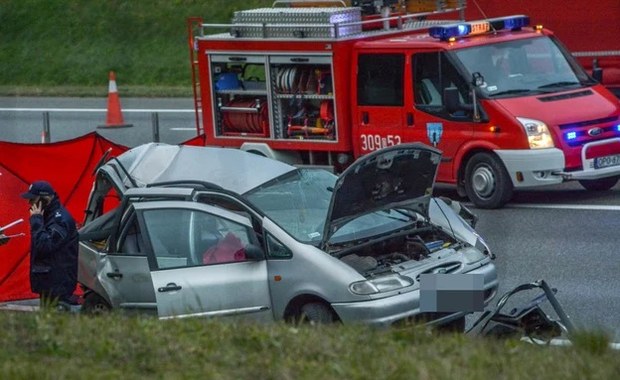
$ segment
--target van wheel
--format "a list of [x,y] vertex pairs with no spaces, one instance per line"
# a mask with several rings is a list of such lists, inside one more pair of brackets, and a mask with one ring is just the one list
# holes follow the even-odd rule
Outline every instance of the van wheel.
[[81,309],[83,313],[91,315],[98,315],[102,314],[107,313],[112,309],[110,305],[102,297],[95,293],[91,293],[86,295]]
[[501,161],[495,155],[483,152],[475,154],[467,163],[465,173],[465,189],[468,197],[478,208],[489,209],[500,208],[512,197],[513,191],[513,186],[508,174]]
[[309,323],[313,325],[318,324],[330,324],[335,321],[335,317],[332,311],[328,306],[323,303],[317,302],[311,302],[313,303],[308,303],[302,306],[300,312],[299,321],[302,323]]
[[611,177],[594,180],[580,180],[579,182],[581,186],[590,191],[605,191],[610,189],[615,186],[620,178],[620,176]]

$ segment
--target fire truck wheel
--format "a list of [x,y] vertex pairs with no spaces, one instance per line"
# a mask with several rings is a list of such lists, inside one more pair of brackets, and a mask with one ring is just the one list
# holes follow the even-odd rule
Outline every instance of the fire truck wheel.
[[487,209],[500,208],[512,197],[513,189],[513,185],[505,168],[500,160],[494,154],[483,152],[475,154],[467,163],[465,174],[465,189],[468,197],[477,207]]
[[610,189],[615,186],[620,178],[619,176],[610,177],[594,180],[580,180],[579,182],[581,186],[590,191],[605,191]]

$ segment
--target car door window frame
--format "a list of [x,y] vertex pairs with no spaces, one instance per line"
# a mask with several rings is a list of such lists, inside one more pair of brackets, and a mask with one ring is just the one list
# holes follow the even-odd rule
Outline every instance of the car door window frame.
[[[275,259],[277,260],[290,259],[294,256],[292,250],[275,237],[273,234],[266,232],[265,234],[266,248],[265,252],[268,259]],[[279,250],[285,251],[285,255],[278,255],[274,253]]]
[[[411,68],[413,80],[413,96],[415,108],[421,111],[434,115],[443,119],[457,121],[473,121],[473,113],[470,111],[461,111],[455,114],[450,114],[446,109],[443,102],[443,92],[446,87],[456,87],[462,99],[461,102],[468,104],[469,100],[470,86],[464,77],[459,65],[455,64],[447,52],[439,50],[439,51],[420,52],[412,55],[411,60]],[[423,98],[424,88],[428,88],[428,95],[433,95],[433,104],[426,104],[420,100]],[[430,61],[436,59],[436,64],[426,63],[426,70],[422,64],[423,59]],[[453,72],[448,76],[445,72],[448,68]],[[427,83],[432,83],[431,89],[429,89]],[[435,95],[440,98],[434,99]]]
[[226,193],[210,191],[199,191],[194,194],[193,199],[199,202],[227,209],[232,212],[246,217],[251,220],[253,230],[255,234],[259,244],[266,253],[267,251],[267,247],[265,239],[264,230],[262,224],[262,218],[265,216],[253,207],[242,200],[238,199],[235,195]]
[[[131,256],[146,256],[146,246],[144,240],[144,234],[139,222],[138,217],[134,209],[131,207],[126,210],[126,212],[121,219],[121,226],[115,246],[115,251],[110,253],[113,254]],[[136,229],[135,237],[138,250],[135,252],[128,252],[125,248],[126,240],[133,225]]]
[[[151,237],[145,216],[148,211],[153,211],[169,209],[203,213],[224,220],[228,223],[233,223],[243,227],[246,231],[251,244],[258,244],[255,231],[253,230],[251,221],[246,217],[227,210],[205,204],[182,202],[177,201],[171,202],[166,201],[162,204],[151,202],[137,205],[136,210],[140,226],[145,237],[144,240],[148,250],[147,255],[151,271],[196,267],[207,265],[225,264],[224,262],[218,263],[206,264],[200,263],[196,264],[161,268],[157,261],[157,256],[153,248]],[[188,251],[185,258],[190,259]],[[225,263],[235,263],[235,261]],[[246,260],[236,262],[250,261]]]

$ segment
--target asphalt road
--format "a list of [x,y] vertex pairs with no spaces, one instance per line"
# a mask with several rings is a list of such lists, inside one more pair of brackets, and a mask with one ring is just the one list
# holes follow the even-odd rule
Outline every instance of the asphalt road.
[[180,143],[196,136],[195,114],[193,110],[193,99],[183,98],[151,99],[133,98],[121,99],[122,115],[125,123],[134,126],[128,128],[100,127],[106,123],[107,98],[58,98],[0,97],[0,139],[4,141],[33,143],[41,141],[45,113],[49,113],[49,129],[51,142],[66,140],[96,131],[105,137],[119,144],[131,147],[154,141],[153,124],[153,114],[157,115],[160,141],[175,144]]
[[[546,188],[519,192],[505,208],[498,210],[473,210],[481,217],[477,228],[497,255],[496,263],[501,281],[500,294],[521,283],[542,279],[558,290],[557,297],[577,326],[603,329],[611,334],[614,341],[620,341],[620,239],[620,185],[607,192],[586,192],[575,182]],[[106,99],[78,98],[0,98],[0,140],[18,142],[40,142],[43,123],[43,112],[49,111],[51,141],[65,140],[96,130],[112,141],[128,146],[153,141],[153,112],[158,114],[160,142],[179,143],[196,135],[192,99],[121,99],[125,121],[134,125],[128,129],[96,128],[105,122]],[[457,198],[451,189],[439,188],[437,194]]]

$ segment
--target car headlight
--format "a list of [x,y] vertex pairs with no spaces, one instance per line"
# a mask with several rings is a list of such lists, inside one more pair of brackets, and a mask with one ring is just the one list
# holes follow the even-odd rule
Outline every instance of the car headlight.
[[402,288],[407,287],[413,284],[413,280],[407,277],[398,275],[392,275],[390,276],[385,276],[359,282],[351,283],[349,287],[351,292],[360,295],[367,295],[396,290]]
[[527,118],[517,117],[516,119],[520,122],[524,129],[528,138],[528,142],[531,149],[550,148],[554,147],[554,143],[551,137],[549,130],[547,126],[544,122],[537,120]]
[[460,250],[461,254],[462,253],[464,260],[467,264],[470,264],[475,263],[485,258],[486,257],[479,249],[472,247],[466,247]]

